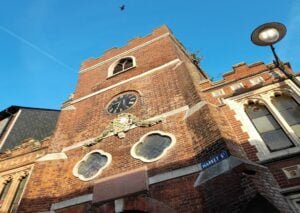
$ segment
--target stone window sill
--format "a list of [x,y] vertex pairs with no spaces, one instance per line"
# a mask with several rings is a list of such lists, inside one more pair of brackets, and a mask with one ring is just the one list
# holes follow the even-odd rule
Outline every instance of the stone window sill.
[[295,155],[300,153],[300,147],[294,147],[279,151],[278,151],[263,155],[259,156],[259,157],[260,160],[257,162],[262,164],[277,160],[278,159],[284,158]]

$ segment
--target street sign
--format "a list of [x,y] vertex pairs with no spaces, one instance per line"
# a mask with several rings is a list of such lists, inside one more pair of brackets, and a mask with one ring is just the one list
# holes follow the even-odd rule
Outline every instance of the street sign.
[[228,151],[224,150],[222,151],[216,155],[211,157],[211,158],[203,162],[201,162],[201,167],[203,170],[208,168],[225,159],[229,157],[229,155]]

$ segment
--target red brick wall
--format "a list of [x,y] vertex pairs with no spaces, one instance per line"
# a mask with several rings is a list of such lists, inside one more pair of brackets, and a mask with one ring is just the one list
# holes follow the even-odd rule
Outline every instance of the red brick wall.
[[168,36],[133,52],[128,54],[130,56],[134,56],[136,59],[136,68],[131,69],[128,71],[107,79],[108,73],[108,68],[115,60],[104,64],[94,69],[80,74],[78,82],[76,89],[74,98],[78,98],[83,96],[100,89],[105,88],[109,86],[147,71],[160,66],[173,60],[177,58],[177,55],[171,40]]
[[150,188],[150,193],[151,197],[155,198],[155,199],[160,201],[172,208],[176,210],[176,212],[188,212],[192,213],[193,212],[198,213],[203,212],[203,199],[201,195],[197,189],[193,187],[193,185],[198,175],[199,174],[191,175],[171,180],[152,185]]
[[[184,112],[169,117],[160,124],[147,128],[136,128],[127,132],[124,140],[114,136],[106,138],[96,145],[86,149],[80,148],[66,152],[68,159],[42,162],[37,163],[30,180],[21,205],[21,209],[32,208],[41,211],[45,211],[49,209],[50,204],[90,192],[94,181],[84,182],[73,176],[72,171],[75,164],[88,152],[95,149],[101,149],[112,155],[112,164],[97,178],[105,177],[147,165],[149,176],[196,163],[192,139],[185,121]],[[108,113],[106,107],[112,98],[125,91],[136,91],[139,97],[136,104],[126,112],[131,113],[142,119],[153,117],[179,108],[188,105],[193,105],[201,100],[195,88],[195,82],[201,78],[201,72],[191,77],[186,67],[195,67],[188,62],[180,65],[173,65],[104,92],[74,104],[75,110],[62,110],[52,142],[50,146],[50,150],[58,152],[65,147],[98,136],[116,116]],[[166,37],[129,54],[136,57],[137,67],[106,80],[108,66],[112,61],[90,71],[80,74],[75,94],[75,98],[91,93],[95,88],[100,89],[145,72],[179,57],[183,60],[190,60],[180,49],[171,37]],[[176,143],[161,160],[151,163],[145,163],[130,156],[130,149],[144,134],[154,130],[158,130],[174,134],[176,138]],[[104,57],[84,63],[83,68],[95,64],[121,52],[117,50],[112,50],[106,53]],[[153,33],[150,37],[154,38],[165,33],[167,29],[163,28]],[[131,42],[131,47],[138,45],[143,39],[139,39]]]
[[206,160],[212,156],[219,153],[222,150],[229,150],[232,155],[238,156],[243,158],[245,155],[236,138],[236,134],[233,133],[232,129],[222,111],[214,106],[208,104],[187,118],[188,123],[190,132],[193,138],[194,148],[198,158],[202,161]]
[[184,106],[199,99],[196,94],[188,93],[187,90],[178,78],[183,75],[184,70],[179,67],[176,71],[170,68],[158,71],[141,79],[134,80],[129,83],[112,89],[106,92],[74,104],[75,109],[74,111],[62,110],[58,123],[57,130],[54,136],[53,145],[57,145],[61,148],[99,135],[104,129],[116,116],[108,113],[106,110],[107,105],[113,97],[124,91],[135,91],[139,93],[139,97],[137,102],[133,108],[126,111],[135,115],[140,118],[149,118]]
[[282,160],[273,162],[271,163],[267,163],[266,165],[270,170],[277,181],[282,188],[290,187],[298,185],[300,185],[300,178],[298,177],[299,178],[288,179],[284,173],[282,169],[283,168],[298,165],[300,165],[300,157],[298,156],[296,156],[289,159]]
[[[217,98],[212,97],[211,92],[224,87],[225,95],[220,98],[235,95],[231,90],[227,81],[261,72],[266,69],[266,65],[260,64],[251,66],[243,65],[234,68],[234,72],[226,75],[222,85],[214,85],[210,82],[198,85],[205,77],[189,60],[188,56],[180,50],[180,46],[170,37],[166,37],[128,54],[136,57],[137,67],[115,76],[107,80],[107,69],[113,60],[91,70],[80,74],[73,100],[145,72],[177,58],[181,59],[183,63],[170,66],[113,88],[73,104],[74,110],[63,110],[59,118],[55,134],[51,140],[50,151],[60,152],[63,148],[98,136],[116,116],[108,113],[105,109],[112,98],[125,91],[134,91],[138,93],[138,99],[136,104],[126,112],[131,113],[140,118],[145,119],[178,109],[187,105],[191,107],[203,99],[209,103],[187,118],[183,112],[168,117],[163,122],[151,127],[144,128],[138,127],[128,131],[125,138],[121,139],[115,136],[111,136],[104,139],[99,143],[89,148],[78,148],[65,152],[69,159],[40,162],[36,164],[20,207],[20,212],[45,211],[49,210],[51,204],[92,192],[94,181],[101,178],[110,176],[141,167],[146,165],[150,176],[193,164],[206,159],[223,149],[227,149],[234,155],[246,159],[245,151],[249,159],[256,160],[256,149],[249,144],[247,134],[242,131],[240,124],[234,117],[234,113]],[[150,186],[149,196],[168,205],[180,212],[201,212],[217,210],[224,210],[226,202],[232,210],[237,206],[244,204],[254,196],[255,192],[259,192],[268,197],[271,193],[271,189],[263,189],[267,186],[273,188],[264,180],[270,180],[268,171],[264,170],[257,179],[250,180],[241,177],[241,173],[231,174],[216,179],[217,186],[212,182],[211,188],[198,191],[192,186],[198,174],[183,177]],[[145,163],[130,156],[130,149],[143,135],[155,129],[173,134],[176,138],[176,144],[160,160],[150,163]],[[112,162],[99,177],[87,182],[81,181],[72,174],[73,167],[85,154],[96,149],[100,149],[112,155]],[[128,46],[118,49],[112,49],[106,52],[103,57],[89,60],[83,63],[82,69],[89,67],[170,31],[165,27],[161,27],[145,38],[138,38],[130,41]],[[88,203],[79,206],[60,210],[64,212],[88,208]],[[266,81],[265,85],[272,83],[269,73],[262,73]],[[244,195],[247,188],[251,197],[239,197]],[[282,202],[282,198],[278,194],[278,190],[274,190],[279,197],[277,202]],[[238,205],[239,199],[246,201]],[[232,192],[229,186],[236,187]],[[262,176],[264,181],[258,182]],[[206,88],[210,84],[213,88]],[[255,88],[248,88],[248,92]],[[214,190],[221,194],[216,195]],[[223,205],[217,206],[219,202]]]
[[[241,122],[236,119],[234,111],[230,109],[230,106],[224,105],[221,99],[229,98],[246,92],[250,92],[263,87],[266,86],[283,81],[286,78],[282,77],[278,78],[273,78],[271,73],[275,71],[281,71],[275,68],[271,65],[266,65],[261,62],[250,65],[244,64],[243,63],[239,65],[233,67],[233,71],[228,73],[224,75],[224,79],[216,83],[209,82],[205,82],[202,84],[200,84],[200,89],[202,89],[201,98],[209,102],[218,106],[222,111],[224,116],[235,135],[236,141],[243,149],[248,159],[254,161],[258,161],[257,153],[258,151],[255,146],[251,145],[249,142],[249,137],[248,133],[244,132],[241,127],[242,126]],[[265,164],[270,168],[270,170],[282,188],[295,186],[300,184],[299,178],[288,180],[283,172],[281,168],[299,164],[299,160],[295,158],[292,158],[284,160],[277,160],[272,163]],[[255,86],[251,85],[249,79],[260,77],[264,78],[264,82],[260,84]],[[243,83],[244,87],[241,91],[236,92],[231,89],[230,86],[239,83]],[[218,97],[213,97],[212,92],[216,91],[222,89],[226,93]],[[287,70],[292,71],[288,63],[284,66]],[[280,73],[284,76],[282,72]]]
[[[71,207],[61,209],[54,211],[57,213],[82,213],[92,211],[91,208],[91,204],[89,203],[82,203],[84,204],[75,205]],[[109,213],[108,211],[107,213]],[[113,211],[112,213],[114,213]]]
[[[233,71],[226,73],[223,80],[216,83],[206,82],[200,85],[200,89],[202,89],[201,98],[207,101],[220,107],[227,122],[235,136],[235,142],[241,145],[247,156],[247,158],[254,161],[258,161],[257,152],[258,152],[256,148],[248,142],[249,137],[248,133],[244,132],[241,127],[241,123],[235,117],[235,112],[229,108],[231,106],[224,105],[222,99],[229,98],[243,93],[252,91],[268,85],[282,81],[285,78],[274,79],[271,74],[274,70],[261,62],[249,65],[242,63],[233,67]],[[257,77],[261,77],[264,81],[260,84],[256,85],[251,85],[249,80]],[[244,88],[238,91],[233,91],[230,86],[238,83],[243,83]],[[217,97],[213,97],[212,93],[221,89],[225,92],[223,95]],[[285,68],[289,69],[288,64]]]
[[91,58],[87,60],[82,63],[81,70],[92,66],[98,63],[106,60],[109,59],[114,56],[124,52],[144,43],[149,41],[162,35],[166,33],[170,33],[171,32],[169,28],[165,25],[162,26],[154,30],[153,31],[152,33],[147,36],[143,37],[137,37],[135,38],[130,40],[126,46],[119,48],[114,47],[106,51],[105,51],[104,55],[98,58]]
[[243,212],[250,201],[258,194],[262,196],[281,212],[291,212],[290,208],[284,198],[279,191],[278,185],[270,173],[267,168],[260,167],[248,164],[243,164],[228,172],[224,173],[205,183],[200,186],[199,189],[204,199],[203,201],[204,205],[204,212]]
[[[116,136],[112,136],[105,139],[98,144],[89,148],[83,149],[81,148],[73,150],[67,152],[68,160],[45,161],[37,163],[35,167],[32,175],[28,184],[28,189],[25,193],[22,205],[37,208],[41,207],[43,202],[43,208],[38,211],[46,211],[51,203],[57,202],[83,194],[92,193],[91,188],[96,180],[103,177],[106,177],[147,165],[148,169],[148,174],[152,176],[160,173],[196,163],[193,146],[187,127],[183,119],[184,113],[167,118],[163,123],[147,128],[136,128],[127,132],[125,139],[120,139]],[[152,163],[145,163],[130,156],[130,150],[132,145],[138,141],[140,137],[148,132],[154,130],[158,130],[174,134],[177,140],[175,145],[159,160]],[[74,166],[85,154],[96,149],[101,149],[112,155],[112,162],[103,172],[99,177],[87,182],[82,181],[75,177],[72,172]],[[43,186],[39,189],[35,186]]]

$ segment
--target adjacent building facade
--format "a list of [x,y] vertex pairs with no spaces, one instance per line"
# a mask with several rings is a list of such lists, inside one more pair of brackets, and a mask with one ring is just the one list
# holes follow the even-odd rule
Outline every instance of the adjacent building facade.
[[32,171],[36,160],[47,153],[47,148],[49,140],[49,136],[51,136],[55,127],[59,112],[58,110],[42,109],[17,106],[12,106],[0,112],[0,191],[0,212],[16,212],[25,187]]
[[[300,106],[299,88],[272,64],[267,65],[261,62],[249,65],[242,63],[233,66],[233,70],[224,75],[224,79],[218,82],[211,82],[206,74],[166,26],[162,26],[147,36],[133,39],[124,47],[110,49],[97,59],[90,59],[81,64],[78,83],[74,93],[63,105],[53,134],[48,140],[44,155],[35,158],[33,169],[27,172],[27,183],[17,212],[264,212],[296,212],[300,207]],[[287,62],[285,69],[292,73],[291,66]]]

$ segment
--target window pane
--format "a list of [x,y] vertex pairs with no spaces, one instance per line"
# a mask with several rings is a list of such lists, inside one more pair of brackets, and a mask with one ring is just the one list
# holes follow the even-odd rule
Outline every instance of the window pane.
[[297,108],[294,108],[279,112],[281,113],[281,114],[287,122],[289,125],[293,125],[299,123],[300,123],[300,109],[299,109],[300,107],[295,107]]
[[129,59],[124,62],[125,64],[124,65],[124,69],[127,69],[133,66],[132,59]]
[[277,130],[276,130],[268,132],[261,134],[262,137],[264,141],[270,150],[271,151],[275,151],[291,147],[293,146],[292,142],[289,139],[284,132],[280,129],[279,129]]
[[275,151],[287,148],[294,146],[293,144],[285,133],[282,129],[279,124],[265,106],[254,104],[253,104],[246,107],[246,111],[257,130],[260,134],[263,140],[270,151]]
[[114,67],[113,74],[115,74],[123,71],[129,68],[133,67],[133,59],[130,57],[126,57],[128,58],[123,58],[119,60],[117,65]]
[[287,96],[278,96],[280,97],[275,97],[272,101],[275,106],[278,110],[282,116],[291,127],[296,135],[299,137],[300,137],[300,131],[299,127],[300,121],[300,107],[296,101],[291,97]]
[[115,74],[122,71],[123,69],[123,68],[122,64],[117,64],[114,69],[113,74]]
[[12,180],[11,180],[7,183],[6,183],[1,193],[0,198],[0,210],[1,208],[1,207],[4,201],[7,197],[8,192],[12,183]]
[[135,150],[136,154],[145,158],[149,160],[152,159],[156,158],[160,155],[161,155],[164,150],[171,144],[171,138],[167,136],[162,136],[158,134],[150,134],[152,135],[148,135],[143,142],[138,145],[137,145]]
[[81,162],[78,168],[78,173],[86,178],[89,178],[95,175],[107,162],[108,161],[107,156],[103,155],[102,155],[99,153],[93,153],[89,155],[89,156],[86,160]]
[[297,107],[297,104],[294,99],[288,96],[278,96],[280,97],[275,97],[272,101],[272,102],[278,110],[279,111],[285,110],[288,109]]
[[257,118],[262,116],[270,114],[268,110],[267,110],[265,106],[260,105],[256,104],[252,104],[254,105],[249,105],[246,107],[246,111],[249,117],[253,119],[253,118]]
[[22,179],[18,187],[17,191],[15,195],[15,197],[10,208],[10,212],[16,212],[18,207],[18,204],[20,200],[23,190],[24,192],[24,187],[28,177],[27,175],[26,177]]
[[291,126],[291,127],[296,135],[300,138],[300,124],[298,124]]
[[13,181],[9,181],[5,186],[1,194],[0,198],[0,202],[2,203],[6,196],[12,182]]
[[279,127],[279,126],[276,120],[271,116],[273,115],[267,115],[269,116],[265,116],[257,118],[252,120],[255,126],[260,133],[262,133],[278,129]]
[[125,63],[128,59],[129,58],[124,58],[120,60],[119,63],[120,64],[124,64],[124,61]]

